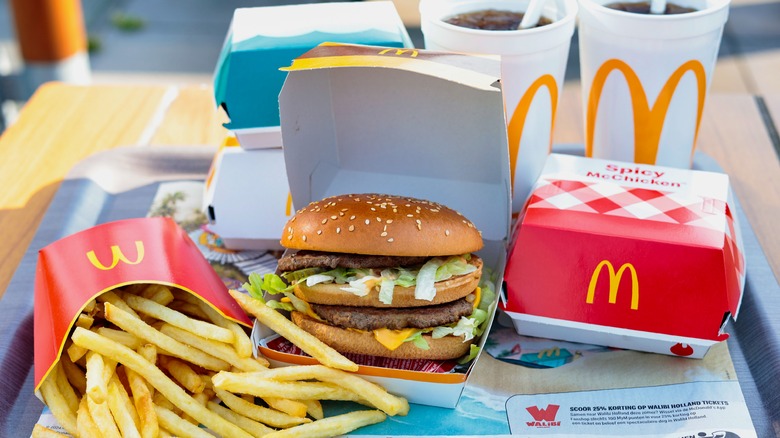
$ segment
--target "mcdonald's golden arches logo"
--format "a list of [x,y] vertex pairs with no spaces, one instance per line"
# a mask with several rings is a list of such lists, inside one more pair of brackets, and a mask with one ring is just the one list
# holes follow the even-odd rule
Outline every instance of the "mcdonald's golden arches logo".
[[596,286],[597,286],[602,269],[606,266],[609,276],[609,294],[608,301],[611,305],[616,303],[619,288],[623,274],[627,269],[631,274],[631,304],[630,308],[633,310],[638,310],[639,302],[639,284],[636,270],[631,263],[624,263],[616,272],[612,263],[607,260],[602,260],[596,267],[591,277],[588,288],[586,299],[586,303],[593,304],[594,300]]
[[97,257],[94,250],[90,250],[86,255],[91,264],[98,269],[106,271],[106,270],[110,270],[116,267],[120,261],[127,264],[135,265],[141,262],[144,257],[144,246],[142,241],[135,241],[136,253],[136,258],[134,261],[130,261],[122,252],[118,245],[112,245],[111,248],[112,260],[109,266],[104,265]]
[[509,147],[510,169],[511,187],[514,188],[515,172],[524,125],[531,105],[535,96],[542,87],[546,87],[550,95],[552,112],[551,113],[550,148],[552,145],[552,134],[556,113],[558,98],[558,88],[554,77],[549,74],[545,74],[535,80],[529,87],[523,95],[517,105],[507,127],[508,143]]
[[410,57],[414,58],[418,56],[418,51],[414,49],[407,49],[399,48],[395,49],[389,48],[383,50],[379,52],[379,55],[384,55],[390,52],[394,51],[396,56],[400,56],[404,55],[408,52],[411,52]]
[[609,59],[598,70],[593,79],[588,99],[586,121],[586,156],[592,156],[597,114],[599,103],[604,85],[608,76],[615,70],[619,71],[626,80],[632,104],[634,127],[634,162],[648,164],[655,164],[664,122],[673,96],[682,77],[689,71],[695,75],[697,83],[697,114],[694,135],[694,144],[697,137],[703,111],[706,91],[706,72],[700,61],[692,60],[685,62],[674,71],[662,88],[654,104],[651,109],[647,96],[639,78],[632,68],[626,63],[618,59]]

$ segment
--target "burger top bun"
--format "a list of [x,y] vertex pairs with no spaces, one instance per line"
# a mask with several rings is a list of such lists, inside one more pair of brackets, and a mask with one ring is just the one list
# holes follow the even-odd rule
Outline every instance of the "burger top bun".
[[300,210],[286,223],[280,243],[287,248],[331,252],[378,255],[407,256],[442,256],[468,253],[477,251],[483,247],[482,235],[471,222],[459,213],[438,203],[413,198],[379,194],[350,194],[330,197],[314,202]]

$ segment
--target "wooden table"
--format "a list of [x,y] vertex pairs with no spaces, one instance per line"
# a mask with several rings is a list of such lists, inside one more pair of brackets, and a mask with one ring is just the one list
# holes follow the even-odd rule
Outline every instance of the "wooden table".
[[[121,86],[72,86],[61,84],[49,84],[40,88],[23,110],[18,121],[0,137],[0,226],[0,261],[0,298],[4,292],[62,179],[72,166],[93,153],[122,146],[152,147],[162,145],[219,145],[226,132],[221,125],[222,119],[214,107],[211,89],[207,87]],[[780,117],[780,94],[761,99],[745,94],[713,94],[707,101],[697,148],[715,158],[731,177],[734,188],[777,278],[780,274],[780,236],[775,222],[780,216],[780,161],[772,141],[778,139],[765,109]],[[583,143],[583,135],[580,94],[576,83],[565,86],[555,132],[555,143]]]

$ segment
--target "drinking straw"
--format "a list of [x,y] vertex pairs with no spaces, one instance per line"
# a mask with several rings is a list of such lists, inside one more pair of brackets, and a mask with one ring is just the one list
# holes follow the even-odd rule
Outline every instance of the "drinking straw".
[[530,0],[527,10],[525,12],[522,20],[518,27],[518,30],[527,29],[535,27],[538,23],[540,19],[545,0]]
[[650,13],[653,14],[664,14],[666,7],[666,0],[651,0],[650,9]]

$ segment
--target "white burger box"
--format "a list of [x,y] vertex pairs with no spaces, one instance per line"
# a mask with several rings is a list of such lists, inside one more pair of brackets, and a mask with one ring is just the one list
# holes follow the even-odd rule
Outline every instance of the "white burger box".
[[282,147],[263,149],[247,150],[239,146],[235,137],[227,137],[214,156],[205,184],[203,208],[209,220],[209,228],[219,236],[225,247],[232,250],[280,250],[279,236],[286,222],[294,211],[288,187]]
[[277,98],[286,75],[280,68],[288,66],[292,60],[324,41],[399,47],[412,47],[412,42],[392,2],[388,1],[371,1],[273,6],[236,9],[214,72],[214,89],[216,105],[222,107],[231,121],[224,126],[237,135],[240,145],[245,149],[278,148],[281,143]]
[[[511,220],[511,194],[508,148],[501,90],[497,87],[500,71],[499,59],[410,49],[401,50],[367,46],[323,44],[294,61],[280,96],[281,123],[289,184],[295,206],[303,206],[312,201],[339,194],[376,192],[421,198],[444,204],[458,211],[473,222],[482,233],[485,246],[478,254],[493,275],[495,291],[500,291]],[[356,372],[414,403],[455,408],[476,359],[465,370],[455,373],[438,373],[363,366]],[[253,335],[257,343],[263,338],[259,351],[276,366],[315,362],[310,358],[271,350],[266,346],[273,336],[270,330],[256,323]],[[484,346],[498,300],[491,305],[488,326],[478,345]]]
[[736,319],[740,306],[745,279],[744,251],[728,176],[718,173],[552,154],[538,180],[512,238],[505,275],[507,295],[499,306],[513,319],[516,330],[521,334],[701,359],[712,345],[728,338],[724,330],[729,319]]

